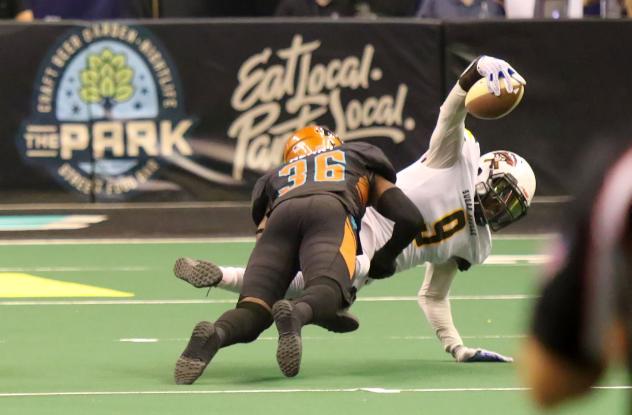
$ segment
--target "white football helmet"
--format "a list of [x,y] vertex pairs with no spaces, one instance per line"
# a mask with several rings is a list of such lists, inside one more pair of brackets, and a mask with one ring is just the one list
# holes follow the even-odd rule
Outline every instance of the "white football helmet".
[[526,215],[536,189],[536,180],[533,171],[525,159],[510,151],[499,150],[484,154],[479,158],[478,180],[476,187],[476,205],[475,212],[477,224],[488,224],[493,231],[497,231]]

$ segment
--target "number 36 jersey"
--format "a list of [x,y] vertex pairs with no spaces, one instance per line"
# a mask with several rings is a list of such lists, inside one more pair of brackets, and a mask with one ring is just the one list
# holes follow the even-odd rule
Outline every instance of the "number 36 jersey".
[[255,224],[259,224],[265,214],[287,199],[322,194],[332,195],[341,201],[349,214],[359,221],[364,215],[374,174],[377,174],[392,182],[396,180],[395,170],[382,151],[376,146],[362,142],[350,142],[335,148],[293,160],[266,174],[258,180],[252,194],[252,216]]
[[[404,251],[397,257],[397,269],[401,271],[428,262],[439,264],[444,263],[452,258],[456,259],[460,269],[466,269],[469,265],[482,263],[491,252],[491,234],[488,226],[478,226],[474,219],[474,189],[477,178],[480,149],[478,143],[472,139],[466,139],[463,144],[461,157],[449,168],[430,168],[423,163],[423,157],[397,174],[397,184],[418,208],[424,219],[426,227]],[[386,243],[392,233],[393,223],[369,207],[362,221],[361,241],[365,253],[371,257],[376,250]]]

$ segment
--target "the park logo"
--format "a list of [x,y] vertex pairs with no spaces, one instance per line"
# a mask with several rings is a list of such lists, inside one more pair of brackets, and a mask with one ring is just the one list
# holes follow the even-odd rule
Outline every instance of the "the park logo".
[[53,49],[39,71],[33,101],[33,115],[23,124],[18,140],[18,146],[25,158],[48,169],[65,183],[82,193],[106,198],[137,190],[157,172],[160,166],[160,160],[191,155],[192,150],[185,137],[193,122],[184,116],[181,106],[182,98],[176,71],[165,51],[147,31],[141,28],[112,22],[104,22],[87,27],[75,29],[65,35]]

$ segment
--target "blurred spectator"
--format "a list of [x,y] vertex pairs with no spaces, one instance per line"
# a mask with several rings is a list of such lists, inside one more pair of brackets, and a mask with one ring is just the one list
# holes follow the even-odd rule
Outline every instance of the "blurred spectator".
[[101,19],[113,19],[122,17],[121,8],[121,0],[57,0],[53,1],[49,0],[22,0],[23,7],[26,12],[25,17],[30,12],[31,19],[84,19],[88,20]]
[[420,0],[365,0],[365,2],[369,7],[372,13],[380,16],[409,17],[415,16],[415,13],[422,1]]
[[23,11],[23,7],[20,1],[16,0],[0,0],[0,19],[12,19],[17,18],[18,15]]
[[[586,0],[537,0],[535,3],[535,9],[534,13],[535,17],[540,18],[567,19],[565,18],[580,18],[586,15],[583,7],[586,5]],[[613,1],[617,2],[620,0],[606,0],[609,1]],[[590,8],[586,11],[590,12]]]
[[598,0],[583,0],[583,8],[584,16],[588,17],[593,16],[600,16],[601,12],[600,11],[600,1]]
[[149,0],[155,4],[159,4],[160,12],[160,17],[245,17],[272,16],[276,10],[279,0]]
[[[532,330],[523,354],[523,363],[527,381],[537,402],[543,406],[551,406],[574,396],[586,393],[601,376],[607,364],[614,360],[625,360],[632,375],[632,181],[632,147],[628,144],[627,149],[607,151],[605,145],[592,152],[588,164],[584,163],[584,171],[591,173],[596,185],[590,186],[586,180],[577,180],[585,189],[569,207],[568,217],[574,221],[554,251],[554,259],[550,272],[552,276],[537,303]],[[598,160],[609,153],[610,157]]]
[[583,6],[584,16],[589,17],[593,16],[598,17],[618,18],[623,16],[626,10],[627,4],[632,4],[631,0],[608,0],[604,1],[596,0],[583,0]]
[[421,5],[417,13],[417,17],[427,18],[450,19],[457,19],[468,18],[473,19],[484,18],[505,17],[505,12],[501,1],[495,0],[424,0]]
[[275,14],[278,16],[326,16],[333,17],[356,16],[357,0],[281,0]]
[[219,17],[272,16],[280,0],[137,0],[24,0],[20,1],[15,0],[16,3],[22,3],[22,8],[26,10],[26,18],[30,15],[30,19],[84,19],[88,20],[101,19],[132,18],[165,18],[190,17],[194,18]]
[[528,18],[534,18],[535,6],[536,0],[504,0],[503,3],[507,18],[519,18],[523,19]]

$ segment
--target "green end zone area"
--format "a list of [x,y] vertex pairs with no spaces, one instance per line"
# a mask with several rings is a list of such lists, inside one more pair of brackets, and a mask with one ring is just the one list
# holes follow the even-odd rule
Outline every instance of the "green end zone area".
[[[175,361],[185,346],[193,326],[200,320],[214,320],[234,303],[237,295],[213,289],[206,298],[206,290],[197,290],[172,276],[172,263],[180,256],[204,257],[226,265],[245,265],[252,243],[227,243],[21,245],[0,247],[0,414],[130,414],[219,413],[382,414],[391,412],[438,414],[536,414],[519,382],[516,364],[457,364],[440,347],[415,301],[424,274],[421,267],[363,289],[353,309],[362,322],[356,333],[337,335],[312,326],[304,329],[304,350],[301,371],[297,378],[285,379],[275,362],[276,330],[267,330],[257,342],[221,350],[194,386],[175,386],[172,376]],[[515,357],[527,328],[538,276],[537,262],[543,246],[542,240],[500,240],[495,243],[493,255],[501,265],[482,265],[459,275],[454,284],[452,306],[456,324],[468,346],[488,348]],[[612,388],[630,384],[621,370],[612,370],[601,384],[608,389],[597,390],[590,396],[551,414],[614,414],[626,411],[628,390]],[[61,293],[66,297],[44,296],[36,283],[31,294],[12,296],[8,287],[15,287],[16,274],[33,276],[55,286],[88,287],[90,298],[71,291]]]

